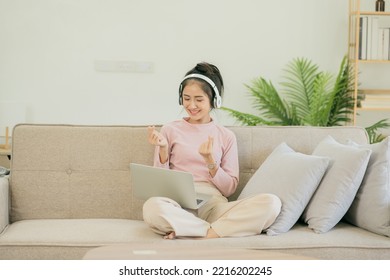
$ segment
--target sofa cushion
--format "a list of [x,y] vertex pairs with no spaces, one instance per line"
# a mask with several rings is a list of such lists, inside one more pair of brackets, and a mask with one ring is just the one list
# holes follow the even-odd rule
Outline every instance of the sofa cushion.
[[29,220],[19,221],[11,224],[0,238],[0,245],[6,245],[21,246],[25,245],[36,246],[40,245],[53,246],[100,246],[104,244],[112,244],[137,241],[153,240],[154,237],[163,238],[151,231],[143,221],[124,219],[37,219],[35,220]]
[[363,181],[353,202],[345,217],[347,221],[355,225],[373,232],[390,237],[390,137],[388,137],[379,143],[364,145],[358,145],[352,141],[351,144],[355,146],[367,148],[373,151],[372,152]]
[[274,223],[266,230],[268,235],[275,235],[287,232],[296,223],[317,187],[328,166],[329,159],[325,157],[307,155],[302,153],[296,152],[285,143],[282,143],[273,151],[252,177],[241,193],[239,199],[260,193],[271,193],[276,195],[281,199],[282,203],[281,212]]
[[117,244],[149,244],[154,247],[160,244],[168,244],[173,249],[185,246],[203,246],[207,248],[215,247],[245,248],[267,250],[274,250],[280,252],[312,257],[318,259],[390,259],[390,239],[344,223],[340,223],[329,233],[322,235],[316,234],[305,225],[298,223],[287,233],[272,237],[265,234],[239,238],[195,239],[186,239],[166,240],[151,230],[145,222],[121,219],[48,219],[44,220],[29,220],[17,222],[10,225],[0,237],[0,259],[81,259],[87,251],[98,246]]
[[343,217],[352,203],[364,176],[370,156],[371,150],[364,148],[359,148],[346,145],[339,143],[332,136],[327,136],[314,150],[313,155],[330,157],[331,161],[329,167],[320,184],[303,213],[303,218],[310,228],[319,233],[323,233],[328,231],[334,227]]

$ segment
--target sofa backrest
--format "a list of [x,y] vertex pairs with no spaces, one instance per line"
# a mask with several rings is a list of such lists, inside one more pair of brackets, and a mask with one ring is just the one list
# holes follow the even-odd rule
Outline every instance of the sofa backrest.
[[[154,149],[147,141],[147,126],[92,126],[70,125],[39,125],[21,124],[14,128],[13,137],[10,188],[11,201],[10,218],[11,222],[27,219],[72,218],[107,218],[142,219],[142,201],[134,198],[131,189],[129,163],[133,162],[151,165]],[[235,199],[255,171],[278,144],[285,142],[297,151],[310,154],[321,140],[327,135],[331,135],[337,140],[344,142],[349,139],[361,144],[367,143],[367,134],[363,128],[349,127],[320,128],[315,127],[229,127],[237,136],[240,166],[240,182],[237,192],[230,199]]]

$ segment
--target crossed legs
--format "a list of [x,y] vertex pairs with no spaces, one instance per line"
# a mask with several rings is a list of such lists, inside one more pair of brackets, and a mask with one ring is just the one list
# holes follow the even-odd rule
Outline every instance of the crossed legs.
[[144,221],[149,224],[152,230],[168,239],[173,239],[177,237],[208,238],[226,237],[255,235],[259,234],[273,223],[279,214],[281,209],[281,202],[279,198],[271,194],[260,194],[241,200],[227,202],[226,198],[215,196],[199,210],[197,215],[181,208],[179,204],[169,198],[159,197],[153,197],[146,201],[143,208],[143,213]]

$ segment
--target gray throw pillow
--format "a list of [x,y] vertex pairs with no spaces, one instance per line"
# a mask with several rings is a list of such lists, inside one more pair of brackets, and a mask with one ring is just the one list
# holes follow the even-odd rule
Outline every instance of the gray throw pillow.
[[334,227],[343,217],[351,205],[359,188],[365,173],[370,156],[371,150],[364,148],[359,148],[339,143],[331,136],[328,136],[320,142],[313,152],[314,155],[332,158],[328,168],[321,182],[306,208],[302,216],[303,220],[308,224],[309,228],[313,229],[316,233],[325,233]]
[[276,235],[287,232],[298,220],[322,178],[327,168],[329,161],[327,157],[308,155],[296,152],[285,143],[281,143],[272,152],[258,169],[245,186],[238,199],[261,193],[270,193],[279,197],[282,202],[281,212],[275,221],[266,231],[267,235]]
[[390,137],[388,137],[381,142],[373,144],[361,145],[351,142],[351,145],[370,149],[372,152],[364,178],[359,190],[349,210],[344,218],[349,222],[357,226],[378,234],[384,235],[390,237]]

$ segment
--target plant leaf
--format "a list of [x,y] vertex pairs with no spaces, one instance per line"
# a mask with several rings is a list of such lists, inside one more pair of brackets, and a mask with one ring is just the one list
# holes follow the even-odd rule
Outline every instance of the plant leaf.
[[236,119],[244,125],[251,126],[255,126],[260,124],[265,125],[271,125],[274,123],[266,121],[262,118],[251,114],[245,113],[240,112],[226,107],[221,107],[222,110],[227,111],[230,115]]
[[273,122],[277,125],[292,125],[291,111],[287,104],[284,102],[271,82],[267,82],[265,79],[260,77],[260,78],[253,80],[251,85],[246,85],[249,91],[252,96],[253,102],[253,107],[259,111],[261,115],[267,118],[267,122]]
[[286,69],[284,71],[286,73],[284,77],[285,81],[280,84],[284,87],[283,92],[285,94],[289,101],[294,103],[298,117],[303,120],[310,112],[310,105],[312,101],[312,97],[314,88],[314,83],[318,74],[318,66],[313,64],[312,62],[307,59],[303,58],[297,58],[288,64]]

